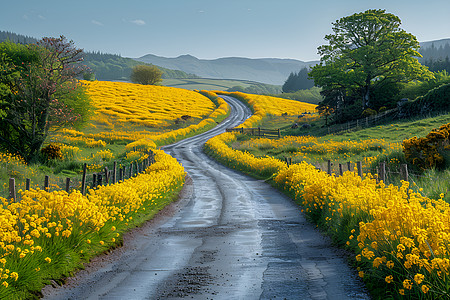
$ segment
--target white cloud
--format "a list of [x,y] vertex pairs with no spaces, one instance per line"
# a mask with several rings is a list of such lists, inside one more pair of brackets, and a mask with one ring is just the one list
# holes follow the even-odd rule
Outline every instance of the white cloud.
[[46,20],[46,18],[42,15],[38,15],[38,18],[42,20]]
[[104,24],[96,20],[92,20],[91,23],[98,26],[104,26]]
[[145,21],[140,19],[136,19],[136,20],[129,21],[132,23],[136,25],[142,26],[146,24],[146,23]]

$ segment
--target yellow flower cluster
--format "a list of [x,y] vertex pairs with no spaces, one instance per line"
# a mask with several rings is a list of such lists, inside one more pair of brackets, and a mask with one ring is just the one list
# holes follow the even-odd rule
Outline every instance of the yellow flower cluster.
[[[135,218],[144,216],[144,212],[150,215],[152,211],[157,210],[171,199],[173,192],[183,185],[185,173],[183,167],[173,158],[160,150],[154,150],[156,162],[146,169],[145,173],[119,183],[92,189],[84,196],[78,191],[74,191],[69,194],[64,191],[47,192],[39,189],[22,192],[22,201],[15,203],[0,197],[3,204],[0,208],[0,278],[2,284],[0,288],[0,298],[7,298],[11,295],[17,294],[33,280],[51,278],[54,272],[63,272],[59,266],[63,265],[67,268],[76,266],[80,258],[105,250],[97,245],[106,247],[114,243],[127,228],[138,225],[134,223]],[[36,271],[44,275],[36,276]],[[95,240],[97,244],[90,242]]]
[[[450,264],[449,258],[450,240],[450,205],[441,199],[432,200],[410,190],[408,182],[403,182],[402,187],[386,186],[382,183],[378,184],[370,175],[363,180],[354,173],[347,172],[341,177],[330,176],[324,172],[319,171],[310,165],[302,162],[278,173],[274,180],[277,184],[294,193],[295,197],[301,201],[307,213],[319,219],[323,218],[329,227],[344,230],[341,225],[344,220],[349,224],[354,223],[354,229],[360,230],[355,240],[352,231],[347,245],[352,245],[359,252],[356,258],[370,264],[371,268],[366,272],[377,278],[386,278],[386,282],[402,286],[408,290],[429,291],[430,286],[438,294],[446,289]],[[405,284],[403,280],[414,277],[418,280]],[[420,284],[424,281],[428,284],[425,288]],[[356,220],[363,220],[357,224]]]
[[227,165],[232,165],[237,169],[242,171],[257,170],[258,175],[265,177],[269,176],[283,169],[287,168],[287,165],[279,160],[268,156],[262,158],[258,158],[251,154],[246,152],[237,151],[230,148],[227,144],[236,141],[236,133],[228,132],[210,139],[205,145],[205,151]]
[[184,115],[188,115],[192,117],[202,118],[210,114],[214,109],[214,104],[207,97],[195,92],[183,89],[149,85],[143,85],[121,82],[93,81],[83,81],[83,84],[87,86],[87,93],[90,95],[94,105],[97,108],[96,113],[100,118],[104,115],[108,116],[109,121],[115,118],[115,123],[133,123],[152,127],[168,125],[167,120],[174,120]]
[[250,128],[258,125],[266,115],[270,114],[279,116],[283,114],[292,115],[300,114],[304,112],[314,112],[317,105],[286,99],[264,95],[248,94],[237,92],[216,92],[222,94],[229,95],[247,103],[253,110],[253,115],[238,127]]

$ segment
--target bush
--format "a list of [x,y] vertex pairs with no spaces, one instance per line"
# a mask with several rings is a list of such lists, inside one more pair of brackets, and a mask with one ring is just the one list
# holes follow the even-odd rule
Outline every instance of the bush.
[[49,159],[62,159],[63,157],[61,150],[61,147],[55,144],[50,144],[45,147],[44,146],[41,150],[42,155],[48,160]]
[[449,141],[450,135],[450,123],[443,125],[438,129],[433,129],[426,137],[420,138],[414,137],[407,140],[403,141],[402,146],[407,160],[414,165],[417,166],[423,170],[427,169],[436,168],[441,169],[445,168],[446,164],[450,164],[450,158],[448,153],[450,150],[450,145]]

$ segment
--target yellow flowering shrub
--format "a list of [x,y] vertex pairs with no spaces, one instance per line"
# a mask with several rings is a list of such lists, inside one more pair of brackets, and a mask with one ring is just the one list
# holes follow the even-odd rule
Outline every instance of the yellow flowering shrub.
[[442,125],[439,129],[434,129],[425,137],[420,138],[414,137],[403,141],[402,146],[407,160],[411,163],[423,169],[438,168],[444,167],[446,162],[450,164],[450,123]]

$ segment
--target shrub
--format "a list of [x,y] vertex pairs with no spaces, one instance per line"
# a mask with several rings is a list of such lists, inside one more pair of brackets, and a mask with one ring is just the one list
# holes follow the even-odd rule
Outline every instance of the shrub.
[[407,160],[414,165],[422,169],[427,169],[436,168],[440,169],[444,168],[446,164],[450,163],[448,153],[450,150],[449,140],[450,134],[450,123],[443,125],[438,129],[433,129],[426,137],[420,138],[414,137],[402,142],[403,151]]
[[40,150],[42,151],[41,152],[46,159],[62,159],[63,157],[62,150],[61,152],[61,147],[55,144],[50,144]]

